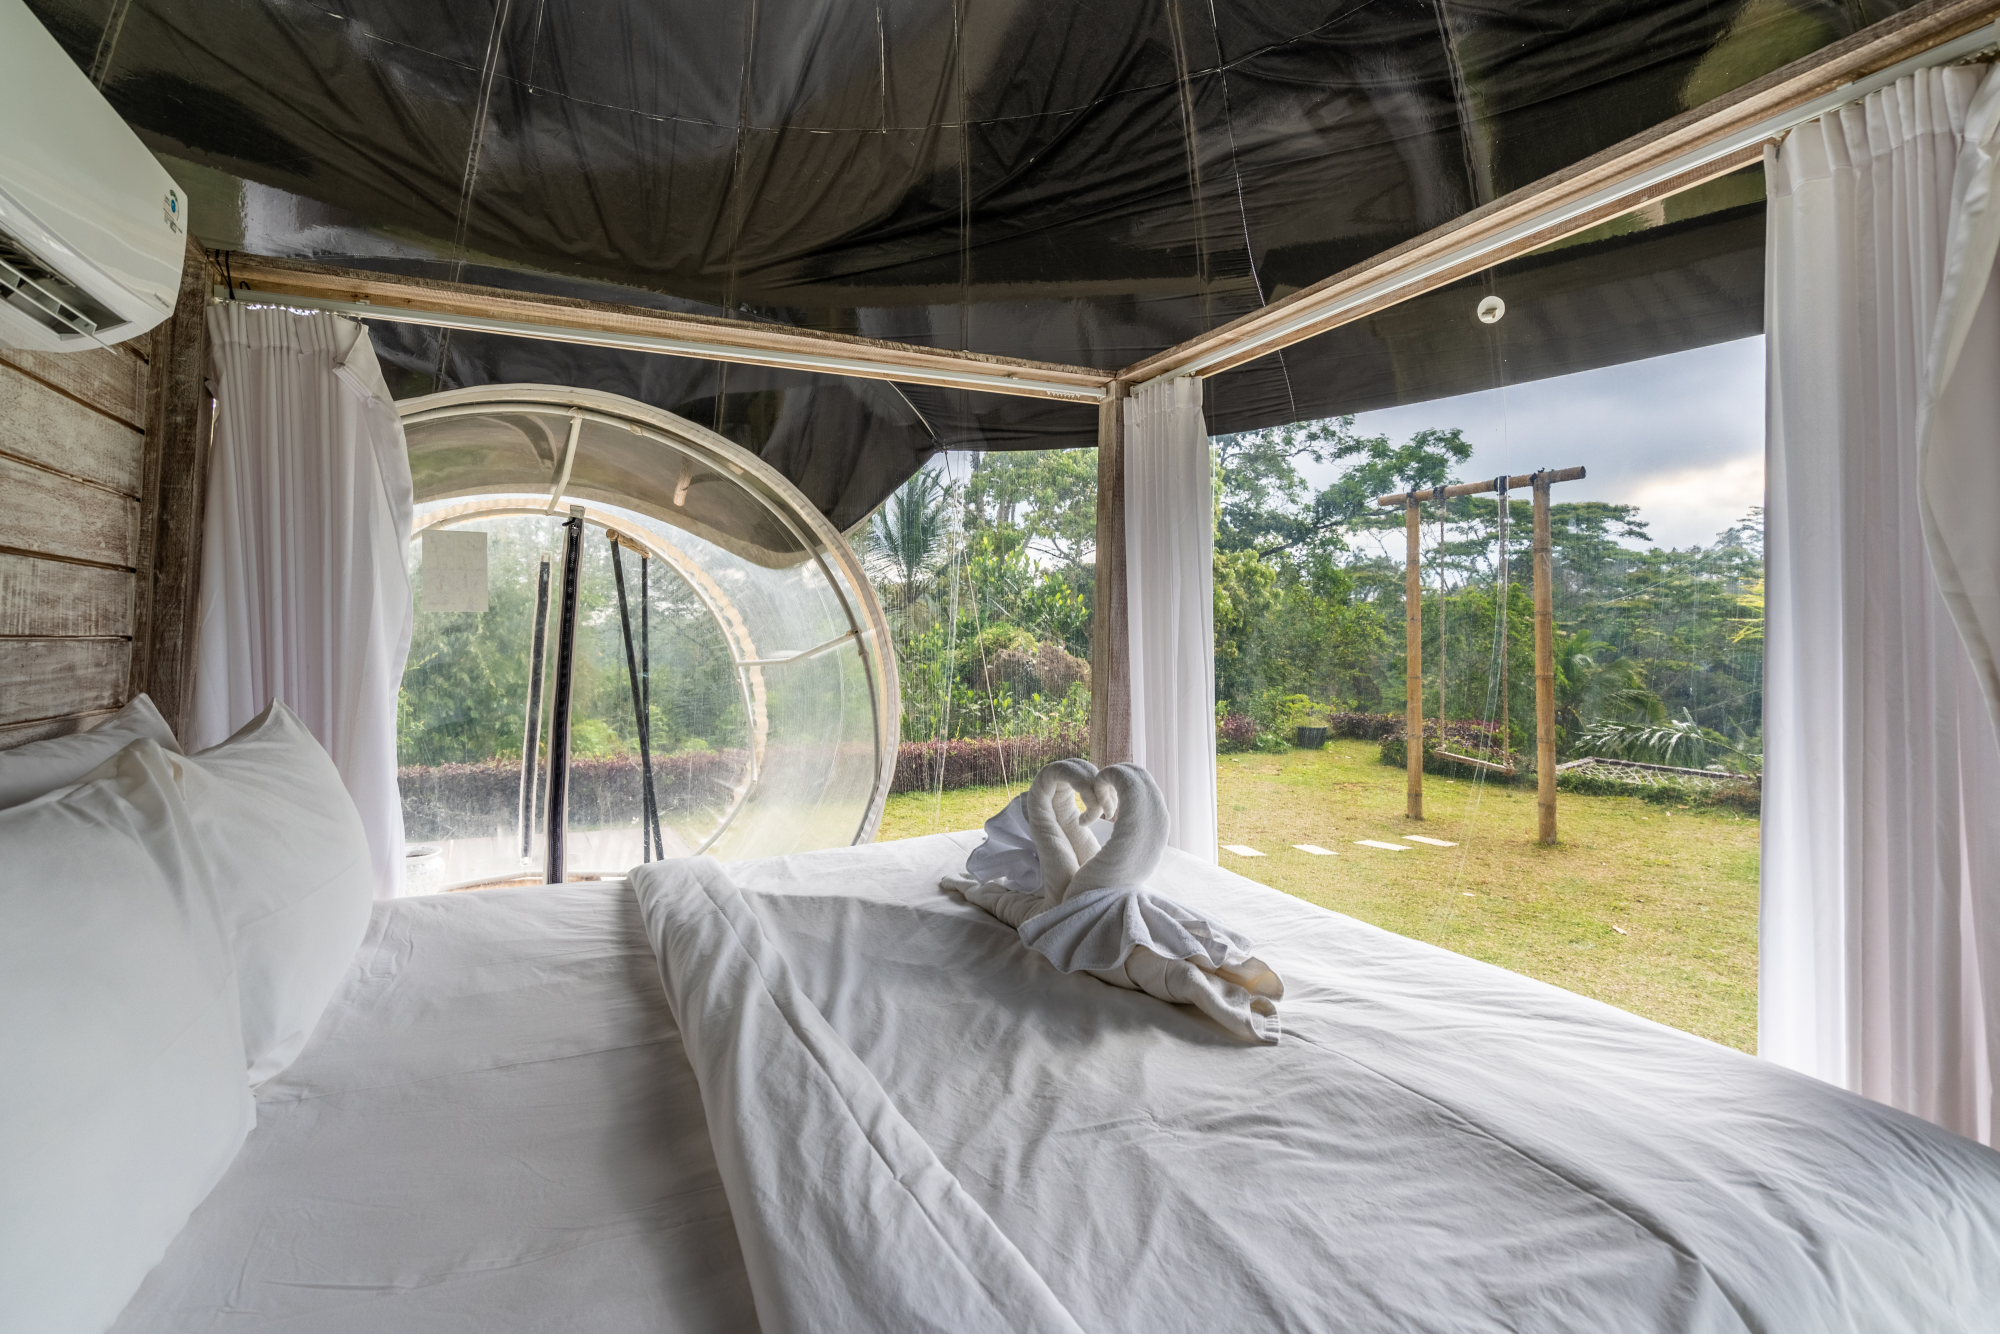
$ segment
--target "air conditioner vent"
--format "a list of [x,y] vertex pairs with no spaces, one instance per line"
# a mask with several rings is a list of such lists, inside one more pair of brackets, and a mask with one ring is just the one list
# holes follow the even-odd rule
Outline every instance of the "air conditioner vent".
[[6,234],[0,232],[0,300],[30,318],[60,338],[84,338],[96,341],[128,321],[54,271]]

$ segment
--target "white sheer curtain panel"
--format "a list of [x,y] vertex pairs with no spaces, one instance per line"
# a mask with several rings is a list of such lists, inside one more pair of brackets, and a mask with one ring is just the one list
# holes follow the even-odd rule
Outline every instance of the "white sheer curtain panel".
[[[1969,192],[1960,177],[1968,128],[1988,116],[1996,88],[1983,66],[1928,70],[1799,129],[1767,156],[1768,576],[1759,1042],[1761,1055],[1993,1144],[1993,1088],[2000,1015],[2000,760],[1978,664],[1955,627],[1924,530],[1923,479],[1948,476],[1986,490],[1935,509],[1951,548],[1976,564],[1966,583],[1993,580],[1996,422],[1957,409],[1945,439],[1959,471],[1922,466],[1919,444],[1940,320],[1956,307],[1947,295],[1948,250]],[[1959,341],[1985,362],[1946,381],[1995,378],[1994,342]],[[1984,546],[1954,530],[1975,514]]]
[[411,639],[413,607],[406,557],[412,519],[412,485],[403,431],[368,337],[357,323],[337,317],[223,303],[209,307],[210,380],[217,407],[204,536],[201,605],[190,750],[217,745],[278,697],[296,712],[331,755],[369,833],[380,898],[402,889],[404,831],[397,782],[396,701]]
[[1161,786],[1170,816],[1169,845],[1213,861],[1217,852],[1212,577],[1214,510],[1211,452],[1203,418],[1201,382],[1190,377],[1140,387],[1126,403],[1126,543],[1133,760],[1147,769]]

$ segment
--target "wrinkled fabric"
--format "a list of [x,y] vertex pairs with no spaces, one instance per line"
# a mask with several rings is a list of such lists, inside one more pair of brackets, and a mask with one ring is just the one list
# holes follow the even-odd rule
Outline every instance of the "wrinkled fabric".
[[661,974],[698,1082],[763,1334],[872,1329],[950,1334],[1082,1334],[1046,1284],[901,1115],[873,1075],[840,1040],[793,980],[785,959],[719,863],[707,857],[648,863],[632,871],[632,888],[658,954]]
[[[1989,720],[1988,674],[1966,643],[1987,613],[1957,625],[1924,508],[1941,482],[1953,495],[1933,516],[1942,519],[1961,594],[1993,577],[1993,505],[2000,500],[1994,413],[1977,410],[2000,381],[2000,303],[1981,297],[1963,331],[1971,357],[1928,410],[1940,327],[1953,328],[1947,289],[1961,170],[2000,114],[1988,65],[1928,69],[1799,128],[1766,158],[1771,188],[1765,751],[1758,998],[1761,1055],[1994,1144],[2000,1055],[2000,743]],[[1952,280],[1970,300],[1973,273]]]
[[1117,886],[1089,891],[1027,918],[1019,927],[1023,942],[1064,972],[1108,969],[1121,965],[1134,948],[1149,949],[1165,958],[1191,960],[1213,971],[1242,964],[1253,958],[1249,940],[1187,907],[1142,886]]
[[[1004,881],[1017,892],[1033,894],[1041,890],[1040,862],[1024,808],[1029,793],[1022,792],[985,823],[985,839],[967,859],[966,874],[978,882]],[[1082,825],[1101,843],[1108,840],[1113,832],[1112,823],[1094,818]]]
[[[1542,1334],[1790,1334],[1794,1331],[1912,1334],[1989,1329],[2000,1294],[2000,1154],[1814,1079],[1489,965],[1382,931],[1169,851],[1156,887],[1194,910],[1241,926],[1286,978],[1286,1041],[1273,1047],[1236,1042],[1192,1010],[1057,971],[991,916],[934,888],[978,840],[976,832],[729,864],[727,873],[798,993],[1082,1328],[1098,1333],[1259,1328],[1401,1334],[1530,1329]],[[698,1073],[733,1077],[736,1135],[790,1157],[787,1086],[755,1077],[768,1050],[746,1026],[735,1055]],[[916,1287],[956,1274],[877,1243],[862,1196],[851,1196],[832,1260]],[[718,1032],[763,982],[745,974],[745,989],[704,993]],[[789,1197],[771,1195],[747,1206],[776,1211]]]
[[413,627],[413,598],[407,563],[414,494],[404,434],[369,340],[357,323],[334,316],[223,303],[208,308],[209,382],[217,403],[204,521],[200,610],[188,750],[218,746],[277,699],[289,706],[331,756],[368,832],[377,897],[394,897],[403,890],[404,831],[397,765],[397,708]]
[[413,896],[377,904],[351,970],[298,1060],[259,1090],[250,1138],[119,1318],[111,1334],[669,1334],[755,1331],[758,1321],[694,1081],[633,894],[620,883]]
[[[1140,991],[1170,1004],[1192,1004],[1238,1038],[1269,1044],[1283,1034],[1273,1002],[1284,994],[1281,980],[1251,954],[1248,941],[1201,914],[1145,888],[1166,849],[1170,820],[1160,787],[1143,767],[1123,762],[1099,770],[1083,760],[1062,760],[1045,767],[1028,789],[988,822],[988,837],[967,861],[968,876],[941,876],[940,885],[1020,931],[1022,940],[1065,972],[1085,972],[1110,985]],[[1083,816],[1110,811],[1116,822],[1093,821],[1111,834],[1100,847],[1061,806],[1080,800]],[[1009,878],[983,878],[978,871],[998,867],[1034,877],[1039,891],[1020,891]]]

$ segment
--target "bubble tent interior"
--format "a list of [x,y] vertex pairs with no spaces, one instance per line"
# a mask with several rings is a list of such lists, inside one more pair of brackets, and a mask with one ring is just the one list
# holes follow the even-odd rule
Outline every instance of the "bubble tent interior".
[[[586,673],[588,641],[596,635],[604,713],[628,735],[636,729],[627,665],[636,675],[650,627],[652,680],[639,682],[658,741],[651,748],[661,852],[743,858],[870,842],[875,834],[895,767],[900,695],[886,618],[853,548],[801,491],[753,453],[686,419],[616,394],[551,385],[502,384],[449,391],[399,402],[413,477],[412,564],[421,583],[424,534],[443,530],[487,532],[495,588],[508,578],[532,589],[534,563],[550,562],[540,747],[549,745],[559,638],[563,523],[576,513],[584,524],[579,576],[587,612],[578,616],[576,663]],[[546,854],[548,759],[521,784],[534,790],[532,803],[466,777],[467,765],[403,769],[413,872],[434,889],[541,880]],[[642,786],[636,754],[607,763],[572,765],[567,786],[566,879],[616,877],[649,856],[642,840]],[[493,630],[519,641],[513,736],[523,736],[531,639],[522,616]],[[622,550],[624,597],[610,591],[613,534]],[[407,695],[431,659],[413,651],[404,680]],[[418,638],[435,617],[418,600]],[[627,635],[641,644],[627,663]],[[451,652],[449,633],[432,652]],[[473,617],[455,618],[462,637]]]

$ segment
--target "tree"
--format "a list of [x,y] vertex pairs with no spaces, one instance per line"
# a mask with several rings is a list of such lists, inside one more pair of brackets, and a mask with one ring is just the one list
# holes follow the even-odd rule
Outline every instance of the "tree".
[[950,556],[952,489],[933,470],[919,470],[875,512],[863,529],[863,555],[875,569],[877,586],[891,593],[891,609],[907,615],[925,598],[937,573],[947,562]]
[[965,488],[966,523],[969,530],[1011,531],[1019,534],[1035,558],[1073,572],[1087,570],[1094,559],[1097,464],[1095,450],[1048,450],[986,453],[978,458]]

